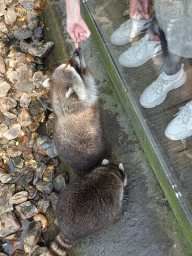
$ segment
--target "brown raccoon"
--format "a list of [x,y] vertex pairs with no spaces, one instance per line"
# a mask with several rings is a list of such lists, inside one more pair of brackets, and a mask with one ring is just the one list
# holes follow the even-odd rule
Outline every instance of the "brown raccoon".
[[102,130],[100,120],[100,116],[98,103],[97,88],[94,79],[86,65],[81,50],[78,48],[68,62],[58,67],[53,73],[52,77],[43,83],[44,87],[51,86],[51,100],[55,118],[53,139],[60,157],[70,166],[76,169],[86,169],[92,167],[102,158],[104,151],[104,143]]
[[110,161],[104,159],[101,166],[95,169],[90,173],[80,178],[77,178],[67,185],[67,187],[62,190],[59,195],[56,208],[56,215],[60,230],[60,234],[56,238],[49,248],[49,252],[54,256],[62,256],[66,255],[66,251],[79,239],[86,237],[106,227],[115,217],[119,213],[122,201],[124,185],[125,187],[127,180],[122,164],[118,166],[108,162]]

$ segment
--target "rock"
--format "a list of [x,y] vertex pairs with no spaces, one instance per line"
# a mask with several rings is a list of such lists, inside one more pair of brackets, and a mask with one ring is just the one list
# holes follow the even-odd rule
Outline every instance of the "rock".
[[0,182],[0,217],[3,213],[8,212],[13,210],[13,205],[9,203],[12,197],[15,190],[15,184],[1,184]]
[[26,161],[32,159],[34,159],[34,154],[33,156],[32,149],[31,148],[27,148],[29,149],[25,149],[27,150],[23,152],[23,156]]
[[42,58],[47,57],[50,52],[52,49],[54,45],[54,43],[50,41],[51,42],[48,42],[40,46],[36,47],[34,47],[30,46],[28,50],[29,53],[34,56]]
[[47,196],[47,198],[51,203],[52,206],[54,210],[56,209],[56,205],[58,197],[58,194],[54,192],[52,193],[50,194],[52,195]]
[[38,88],[43,85],[42,84],[45,80],[45,79],[41,71],[38,71],[34,73],[33,79],[33,83],[37,89]]
[[43,233],[43,237],[47,243],[54,241],[56,236],[59,234],[59,227],[54,223],[50,225],[47,230]]
[[65,180],[63,172],[62,174],[60,174],[54,178],[53,183],[54,188],[57,192],[61,192],[60,191],[64,186],[65,188],[66,183],[65,185]]
[[4,175],[1,171],[1,175],[0,180],[4,185],[4,183],[9,184],[15,182],[20,178],[21,174],[17,172],[11,173],[10,174],[4,173]]
[[31,37],[32,36],[32,32],[27,26],[23,26],[20,28],[16,27],[14,28],[14,32],[13,32],[16,39],[21,40],[27,39]]
[[27,201],[19,205],[17,205],[15,206],[16,210],[22,220],[23,218],[24,220],[32,217],[36,214],[39,212],[38,211],[36,207],[29,201]]
[[10,256],[27,256],[25,252],[20,250],[15,250],[13,254]]
[[22,153],[23,152],[15,148],[8,148],[6,152],[6,156],[10,158],[11,157],[17,157],[21,155]]
[[43,233],[47,228],[48,224],[48,220],[47,220],[46,216],[40,213],[37,213],[34,217],[33,215],[33,220],[36,221],[41,221],[41,226]]
[[36,175],[40,178],[42,178],[43,175],[45,171],[47,166],[45,166],[47,165],[41,162],[38,162],[37,167],[35,171],[36,171]]
[[23,127],[26,127],[33,123],[32,117],[31,116],[28,111],[29,110],[27,110],[23,108],[20,113],[17,120],[18,120],[19,124]]
[[7,34],[8,34],[8,30],[7,27],[4,22],[0,22],[0,32]]
[[8,71],[7,77],[12,83],[16,82],[18,79],[18,72],[16,71],[10,71],[9,73]]
[[30,185],[29,187],[28,185],[28,190],[29,196],[28,197],[29,199],[33,199],[37,196],[37,192],[38,192],[35,186]]
[[0,97],[5,97],[7,93],[10,89],[11,87],[6,81],[2,80],[0,80]]
[[1,55],[0,57],[0,73],[5,74],[5,64],[3,59]]
[[17,138],[19,136],[21,129],[21,128],[20,124],[14,124],[10,126],[8,131],[4,132],[3,136],[9,140],[11,140]]
[[48,165],[43,175],[43,179],[45,182],[49,182],[53,181],[54,171],[54,166],[49,165],[49,167]]
[[0,17],[3,16],[6,8],[6,4],[5,4],[4,0],[1,0],[0,3]]
[[32,81],[26,79],[24,80],[18,80],[15,86],[15,88],[23,92],[30,94],[32,93],[34,88],[35,88]]
[[22,52],[28,53],[29,47],[30,49],[30,44],[29,44],[23,40],[21,40],[20,43],[20,47]]
[[16,13],[14,9],[15,8],[8,8],[4,11],[5,23],[9,25],[14,25],[12,24],[16,21],[17,17]]
[[19,0],[19,2],[25,9],[29,10],[33,10],[34,6],[34,0]]
[[28,200],[28,192],[26,191],[22,191],[17,193],[10,199],[10,204],[20,204]]
[[35,12],[33,11],[29,11],[28,9],[26,18],[27,20],[29,29],[33,30],[32,31],[37,28],[37,23],[38,25],[39,20]]
[[0,138],[4,136],[3,135],[8,129],[7,125],[3,123],[1,124],[0,125]]
[[37,28],[33,31],[32,40],[34,41],[38,40],[36,41],[41,41],[43,37],[43,28],[41,27],[35,27]]
[[37,204],[37,208],[39,212],[46,214],[47,211],[48,213],[48,210],[51,206],[50,201],[45,199],[40,199]]
[[24,108],[28,108],[29,105],[31,101],[31,96],[30,95],[26,93],[22,93],[22,95],[20,99],[20,106]]
[[41,221],[37,221],[30,223],[30,224],[28,228],[27,233],[24,239],[24,249],[26,253],[31,253],[33,252],[38,241],[40,237],[41,233]]
[[55,145],[53,141],[50,142],[52,143],[45,143],[41,145],[39,149],[44,151],[50,158],[53,158],[57,156],[58,154],[57,150],[56,149]]
[[52,182],[39,181],[38,183],[37,181],[36,187],[38,190],[45,194],[49,194],[47,195],[51,194],[52,190],[53,190],[53,186]]
[[7,112],[3,112],[6,117],[10,119],[16,119],[17,117],[17,113],[18,115],[17,111],[15,115],[15,113],[13,113],[6,111]]
[[31,115],[36,116],[40,115],[41,113],[45,111],[45,109],[41,103],[38,101],[36,100],[32,102],[31,103],[29,107],[29,110],[31,114]]
[[7,212],[3,213],[0,217],[0,236],[3,237],[11,234],[12,233],[16,232],[17,231],[21,228],[21,224],[20,223],[17,219],[14,213],[12,212]]
[[0,98],[0,105],[4,111],[8,111],[16,107],[17,105],[17,101],[14,99],[10,97],[4,97]]
[[22,169],[24,165],[24,160],[20,157],[22,156],[20,156],[12,158],[13,165],[17,168]]
[[32,124],[28,126],[30,127],[28,127],[30,131],[31,132],[32,132],[36,131],[39,126],[39,123],[32,123]]

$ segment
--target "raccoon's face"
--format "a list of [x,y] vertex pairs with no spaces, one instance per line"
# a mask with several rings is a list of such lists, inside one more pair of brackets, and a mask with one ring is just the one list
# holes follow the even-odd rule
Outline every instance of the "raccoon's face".
[[84,75],[86,66],[84,58],[82,53],[81,48],[78,48],[73,54],[71,58],[69,60],[67,64],[68,65],[69,65],[75,69],[78,74],[82,77],[82,75]]

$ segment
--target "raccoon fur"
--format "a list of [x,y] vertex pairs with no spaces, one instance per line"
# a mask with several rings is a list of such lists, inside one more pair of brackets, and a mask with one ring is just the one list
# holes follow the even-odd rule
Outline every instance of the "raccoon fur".
[[55,117],[54,130],[53,137],[56,148],[61,158],[71,167],[75,169],[87,169],[92,167],[101,160],[105,150],[102,128],[101,127],[97,90],[94,79],[85,63],[83,55],[79,47],[79,49],[75,51],[73,55],[68,62],[58,67],[53,73],[52,77],[43,83],[45,87],[50,86],[51,92],[51,102]]
[[106,227],[115,217],[119,213],[122,202],[123,193],[124,187],[127,183],[127,179],[122,164],[118,165],[112,164],[108,160],[104,159],[101,166],[100,166],[81,178],[77,178],[70,183],[60,192],[56,207],[56,216],[60,230],[59,234],[51,245],[49,249],[50,254],[54,256],[62,256],[66,255],[68,249],[78,240],[88,236]]

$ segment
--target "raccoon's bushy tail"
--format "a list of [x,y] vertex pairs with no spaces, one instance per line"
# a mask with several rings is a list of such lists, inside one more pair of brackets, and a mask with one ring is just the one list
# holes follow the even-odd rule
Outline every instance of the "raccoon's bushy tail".
[[51,255],[56,256],[66,256],[67,254],[67,250],[71,248],[72,247],[72,243],[68,242],[63,240],[60,234],[59,234],[54,241],[50,246],[49,249],[49,253],[50,251]]

